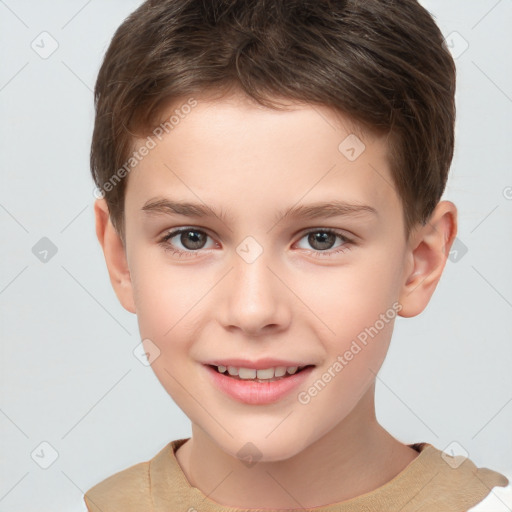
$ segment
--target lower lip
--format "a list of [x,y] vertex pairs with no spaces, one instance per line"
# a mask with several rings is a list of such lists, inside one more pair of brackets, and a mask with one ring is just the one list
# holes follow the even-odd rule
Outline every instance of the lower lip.
[[216,370],[208,365],[204,365],[216,387],[232,398],[242,403],[254,405],[261,405],[273,403],[278,401],[285,396],[290,393],[306,380],[314,368],[314,366],[306,368],[300,372],[272,382],[259,382],[247,380],[240,380],[232,378],[220,373]]

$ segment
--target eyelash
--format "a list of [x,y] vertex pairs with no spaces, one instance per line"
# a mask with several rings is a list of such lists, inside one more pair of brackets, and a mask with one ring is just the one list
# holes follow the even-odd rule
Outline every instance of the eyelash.
[[[351,250],[350,244],[354,244],[353,240],[332,229],[312,229],[302,234],[300,240],[312,233],[321,233],[332,234],[343,241],[345,244],[334,250],[325,251],[313,250],[309,251],[314,257],[319,258],[332,257],[343,253],[347,251]],[[159,242],[166,252],[170,252],[174,256],[189,258],[193,258],[199,256],[202,249],[184,251],[179,249],[175,249],[169,242],[169,240],[184,232],[191,231],[203,233],[209,237],[209,235],[203,230],[189,227],[179,229],[166,234]]]

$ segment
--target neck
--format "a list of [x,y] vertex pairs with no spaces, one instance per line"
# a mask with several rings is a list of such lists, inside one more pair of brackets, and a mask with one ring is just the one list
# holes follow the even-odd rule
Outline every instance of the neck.
[[298,454],[285,460],[268,462],[261,462],[249,467],[222,451],[216,443],[198,427],[193,424],[193,435],[176,453],[177,460],[191,485],[197,488],[210,499],[222,505],[238,508],[313,508],[347,500],[372,491],[388,482],[406,467],[418,454],[415,450],[399,442],[383,429],[376,420],[374,409],[374,384],[363,397],[351,413],[337,426]]

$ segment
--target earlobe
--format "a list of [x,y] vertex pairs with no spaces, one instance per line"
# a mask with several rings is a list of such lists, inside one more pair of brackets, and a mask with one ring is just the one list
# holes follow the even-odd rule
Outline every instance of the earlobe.
[[105,198],[95,200],[94,207],[96,230],[96,234],[103,251],[111,283],[118,298],[124,308],[131,313],[136,313],[133,292],[133,288],[125,248],[121,239],[114,227],[110,219],[108,207]]
[[408,274],[404,276],[404,283],[402,287],[399,300],[402,306],[399,316],[410,317],[418,315],[425,309],[442,275],[449,253],[457,232],[457,211],[455,205],[449,201],[440,201],[436,207],[427,223],[419,228],[411,237],[409,247],[412,270],[408,269]]

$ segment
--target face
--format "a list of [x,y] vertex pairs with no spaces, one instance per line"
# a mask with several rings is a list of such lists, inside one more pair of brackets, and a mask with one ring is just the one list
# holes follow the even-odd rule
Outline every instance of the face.
[[[233,457],[248,440],[253,443],[267,461],[291,457],[342,423],[373,384],[387,352],[397,311],[407,252],[401,204],[393,186],[384,139],[351,132],[350,125],[328,108],[291,104],[286,112],[257,107],[238,95],[218,100],[197,99],[197,104],[168,134],[164,135],[130,173],[125,195],[126,256],[141,338],[154,358],[151,366],[161,383],[189,419]],[[243,359],[247,363],[233,365],[252,369],[282,366],[312,366],[276,382],[248,382],[219,374],[204,363]],[[168,203],[193,203],[196,207],[175,205]]]

